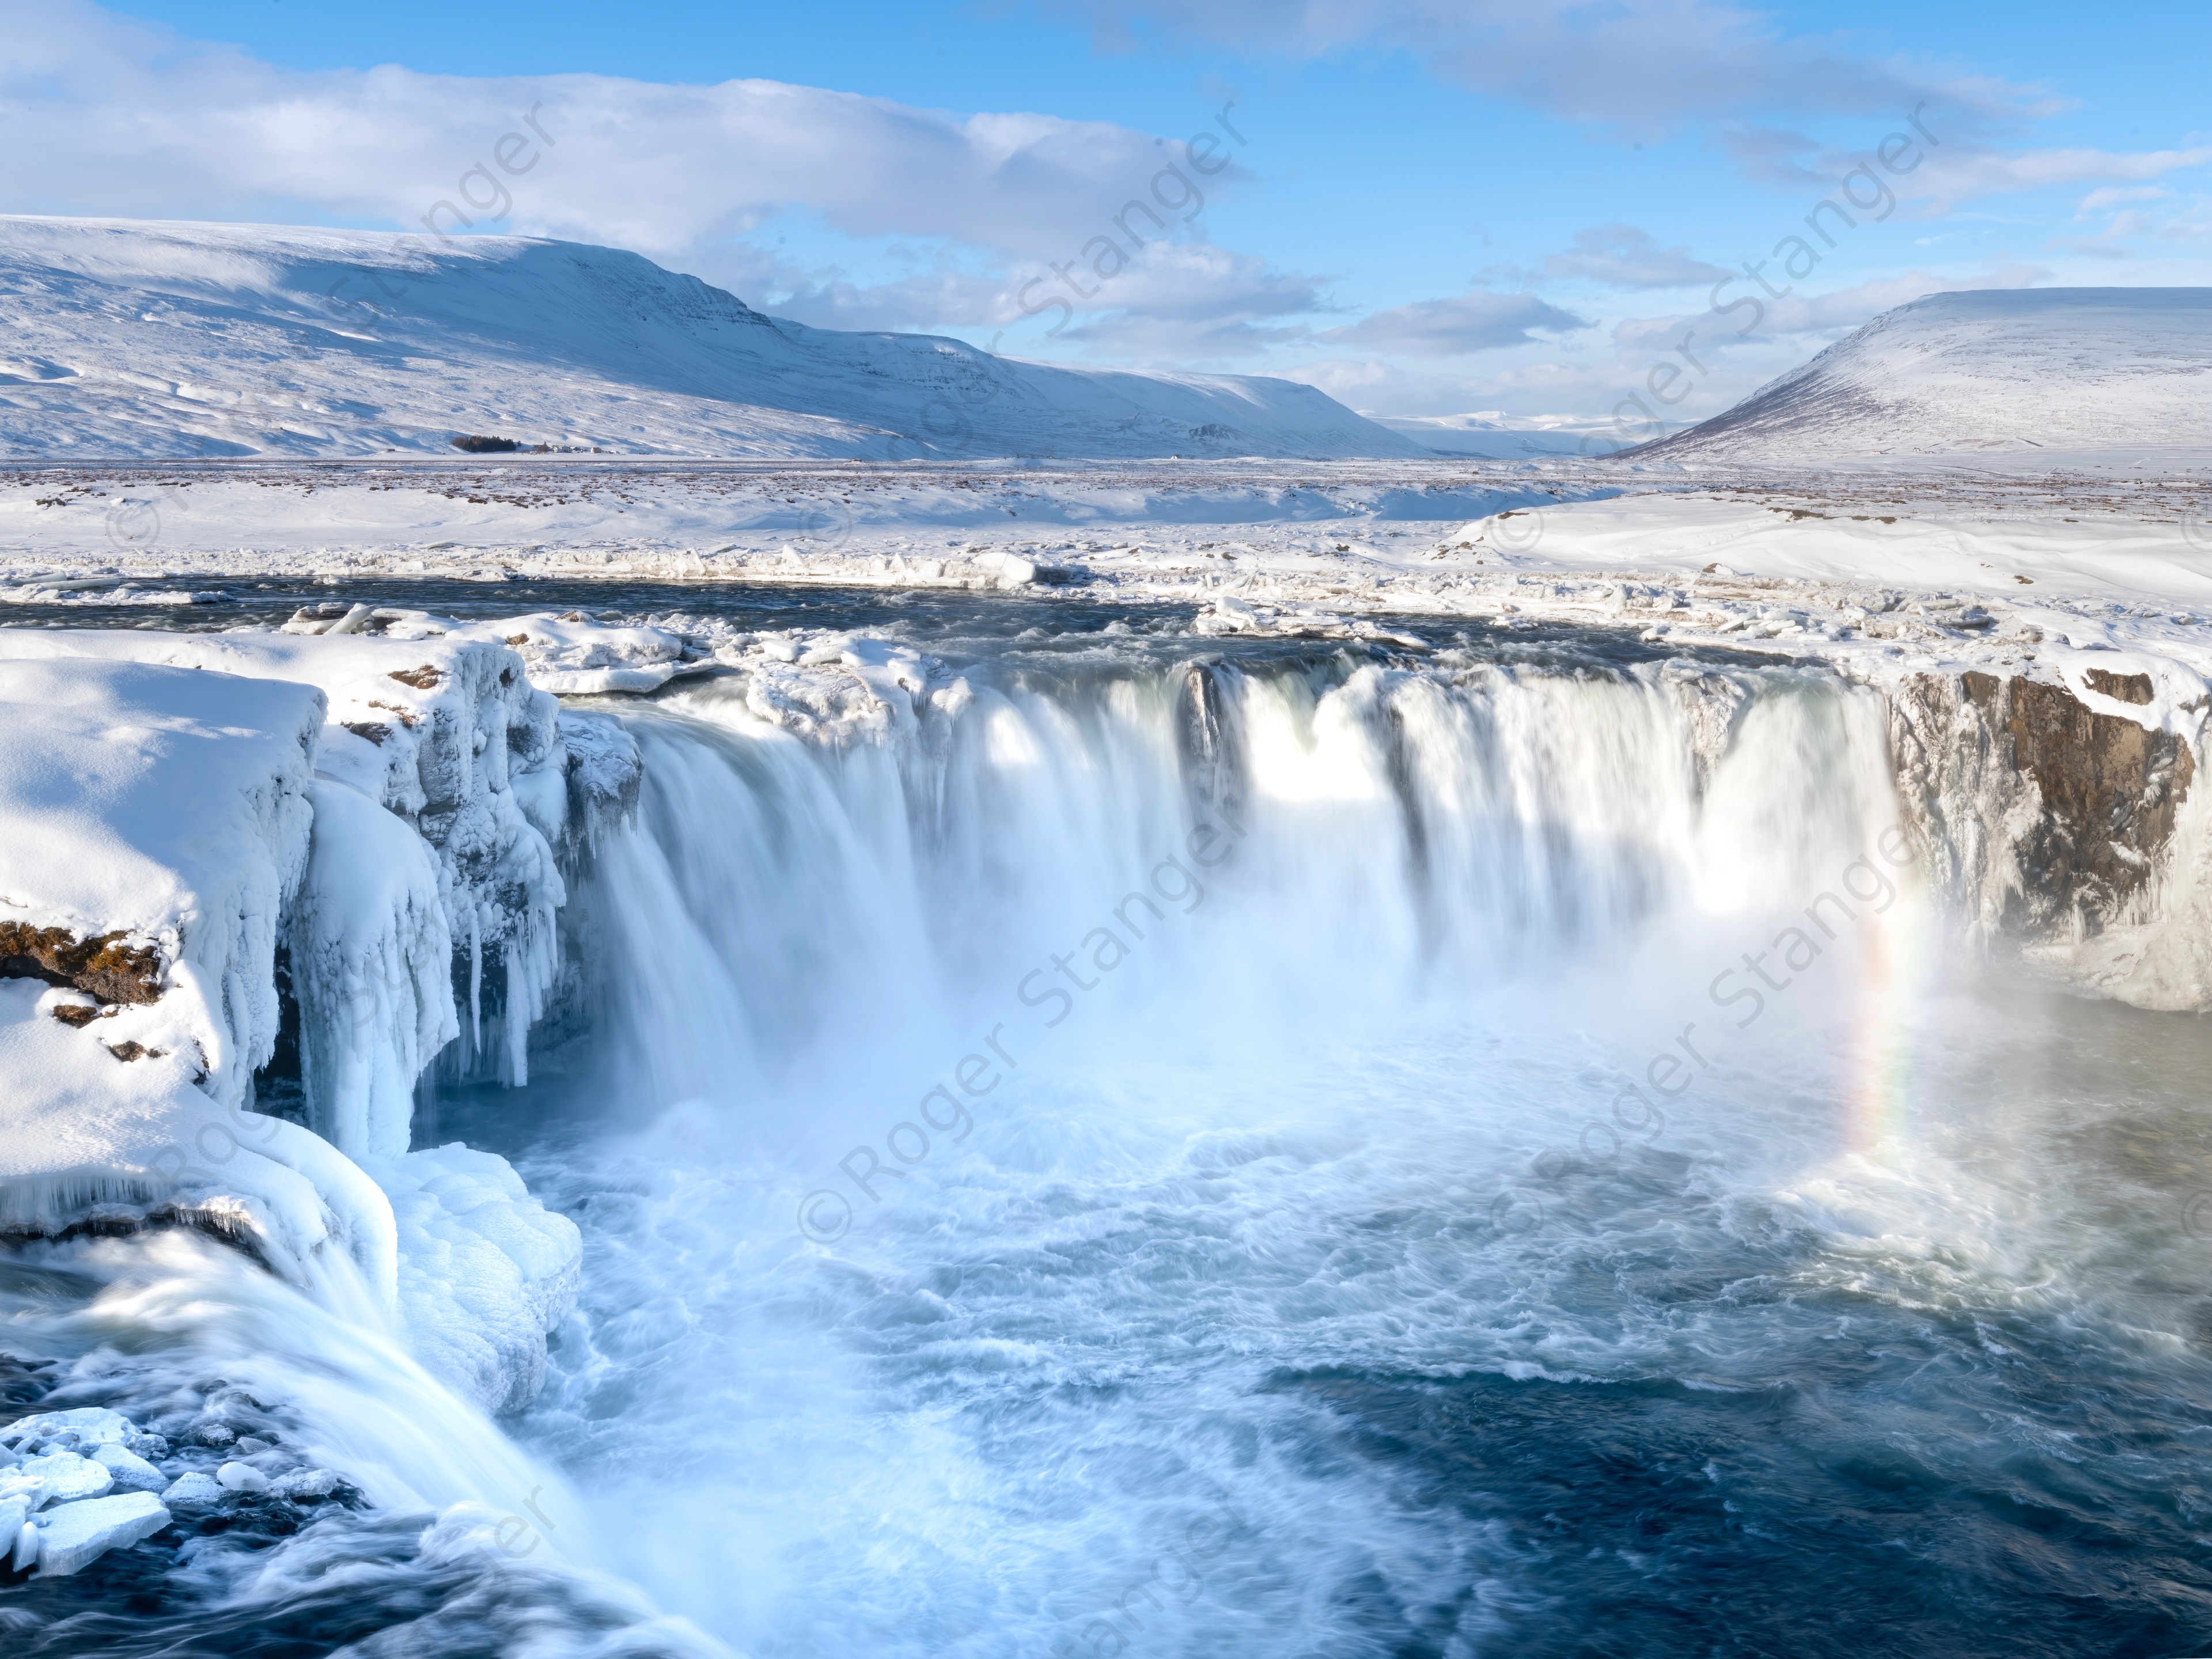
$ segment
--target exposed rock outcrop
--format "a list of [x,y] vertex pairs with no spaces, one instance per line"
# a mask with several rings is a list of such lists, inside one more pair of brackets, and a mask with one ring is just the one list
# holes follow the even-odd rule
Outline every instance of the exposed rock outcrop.
[[2093,708],[2069,685],[1977,672],[1910,676],[1890,691],[1890,734],[1900,795],[1929,851],[1938,890],[1971,932],[1986,941],[2009,937],[2032,957],[2065,957],[2071,975],[2145,1006],[2197,1006],[2203,998],[2176,983],[2148,984],[2142,973],[2163,934],[2180,927],[2197,880],[2187,834],[2203,702],[2159,710],[2151,675],[2087,669],[2081,680],[2095,696],[2143,710],[2137,717]]
[[128,933],[120,930],[83,938],[62,927],[40,928],[21,922],[0,921],[0,978],[32,978],[88,993],[106,1004],[145,1004],[155,1001],[161,994],[161,966],[159,951],[149,944],[133,945]]

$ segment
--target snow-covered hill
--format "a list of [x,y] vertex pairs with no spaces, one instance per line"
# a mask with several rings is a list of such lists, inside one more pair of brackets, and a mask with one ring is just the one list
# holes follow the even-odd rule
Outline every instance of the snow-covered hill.
[[1638,459],[1759,463],[1815,461],[1855,457],[2040,450],[2062,453],[2212,450],[2212,289],[2077,289],[1955,292],[1929,295],[1886,313],[1722,414],[1686,431],[1627,453]]
[[369,456],[393,451],[449,453],[454,434],[476,434],[561,448],[706,456],[907,458],[1234,456],[1376,457],[1419,455],[1419,448],[1307,386],[1263,377],[1087,371],[992,356],[951,338],[827,331],[768,318],[722,291],[620,250],[532,239],[469,236],[431,246],[422,238],[325,229],[0,216],[0,454],[15,457]]

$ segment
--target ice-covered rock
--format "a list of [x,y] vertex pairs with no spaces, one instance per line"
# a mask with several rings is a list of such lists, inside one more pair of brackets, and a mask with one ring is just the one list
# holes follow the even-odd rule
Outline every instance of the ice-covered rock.
[[328,1143],[295,1124],[219,1104],[180,1069],[158,1063],[118,1061],[94,1036],[52,1018],[53,992],[34,981],[0,980],[0,1076],[9,1080],[9,1133],[0,1136],[0,1224],[33,1231],[99,1208],[106,1218],[185,1221],[246,1244],[281,1273],[305,1283],[319,1251],[332,1248],[350,1257],[387,1302],[396,1294],[396,1249],[389,1203],[368,1176]]
[[431,1371],[489,1411],[513,1411],[528,1403],[542,1388],[546,1364],[545,1338],[574,1304],[580,1267],[582,1238],[572,1221],[544,1210],[504,1159],[456,1144],[368,1164],[390,1197],[398,1231],[399,1300],[418,1358]]
[[[542,1012],[559,965],[553,915],[566,896],[551,846],[563,831],[569,796],[554,698],[530,685],[514,653],[501,643],[464,638],[289,637],[271,634],[179,635],[135,630],[0,630],[0,657],[124,659],[312,686],[325,693],[328,718],[312,750],[315,772],[350,786],[406,820],[437,856],[440,896],[453,944],[467,954],[470,993],[461,1032],[470,1058],[487,1046],[496,1073],[508,1082],[526,1081],[527,1030]],[[496,960],[505,988],[496,1035],[486,1044],[477,1002],[484,967]],[[412,922],[404,908],[392,911],[380,951],[404,954]],[[325,1021],[325,1030],[346,1028],[350,1016],[343,1010]],[[316,989],[344,999],[353,989],[342,983]],[[370,1021],[364,1039],[380,1042],[380,1028]]]
[[275,1479],[271,1486],[281,1495],[295,1502],[316,1502],[330,1496],[338,1486],[338,1476],[327,1468],[307,1468],[292,1470]]
[[138,1433],[130,1419],[118,1412],[105,1407],[82,1407],[29,1413],[0,1428],[0,1443],[16,1445],[70,1434],[88,1445],[126,1443]]
[[231,1492],[258,1492],[267,1491],[270,1484],[269,1477],[250,1464],[240,1461],[233,1460],[222,1464],[216,1472],[215,1480],[222,1486]]
[[203,1471],[195,1470],[187,1472],[168,1485],[161,1494],[161,1501],[171,1509],[187,1509],[212,1507],[222,1502],[227,1495],[226,1489],[212,1476]]
[[606,835],[635,810],[641,781],[641,765],[635,742],[619,721],[610,715],[563,708],[558,724],[566,758],[569,801],[565,850],[571,857],[584,848],[599,845]]
[[[544,1335],[572,1301],[580,1248],[574,1227],[537,1206],[504,1162],[455,1147],[408,1158],[414,1085],[441,1048],[477,1034],[477,994],[489,963],[500,969],[493,1050],[507,1080],[524,1080],[527,1038],[558,969],[553,912],[566,898],[553,848],[579,851],[635,803],[636,749],[615,721],[579,714],[572,766],[551,697],[529,686],[503,641],[0,630],[0,1073],[9,1086],[9,1133],[0,1139],[0,1227],[44,1231],[96,1212],[105,1223],[185,1221],[244,1244],[277,1270],[302,1279],[326,1247],[349,1253],[389,1304],[399,1301],[401,1243],[390,1199],[348,1153],[372,1162],[407,1208],[408,1316],[428,1357],[489,1405],[511,1409],[533,1395],[544,1375]],[[242,1109],[246,1083],[276,1038],[276,950],[288,947],[313,1133]],[[80,1414],[78,1441],[121,1443],[136,1431],[117,1414]],[[146,1464],[125,1445],[112,1467],[144,1486]],[[467,1019],[453,1006],[457,953],[469,984]]]
[[0,630],[0,943],[9,972],[72,986],[117,1012],[79,1029],[86,1042],[131,1064],[155,1065],[191,1078],[225,1103],[241,1103],[252,1072],[274,1048],[280,1011],[271,968],[282,913],[306,869],[311,809],[307,793],[325,706],[314,689],[135,662],[25,660],[27,656],[70,656],[26,648],[24,630]]
[[72,1575],[112,1549],[133,1546],[169,1525],[172,1516],[158,1498],[149,1492],[132,1492],[67,1504],[46,1516],[39,1529],[36,1564],[42,1577]]
[[384,1285],[392,1284],[389,1209],[372,1184],[313,1135],[240,1109],[249,1078],[275,1047],[279,1016],[273,961],[283,913],[307,869],[311,811],[307,787],[325,700],[314,687],[35,647],[49,635],[0,629],[0,1070],[9,1082],[9,1133],[0,1137],[0,1226],[39,1231],[102,1206],[143,1217],[155,1209],[238,1238],[301,1272],[313,1251],[335,1240]]
[[58,1451],[25,1460],[14,1474],[40,1482],[42,1504],[64,1504],[100,1496],[110,1491],[114,1482],[111,1470],[100,1462],[70,1451]]
[[416,1080],[441,1047],[459,1033],[452,990],[453,943],[440,890],[439,867],[428,843],[398,817],[349,784],[326,778],[314,784],[312,854],[288,931],[292,981],[300,1003],[302,1074],[313,1128],[347,1152],[392,1156],[407,1150]]
[[594,623],[572,613],[562,616],[538,614],[489,623],[456,625],[449,636],[502,644],[518,652],[532,684],[542,690],[563,696],[653,691],[686,668],[684,637],[659,628],[612,626]]

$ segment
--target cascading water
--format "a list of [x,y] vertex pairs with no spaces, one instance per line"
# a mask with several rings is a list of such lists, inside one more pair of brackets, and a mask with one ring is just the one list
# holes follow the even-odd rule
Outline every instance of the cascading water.
[[[1273,641],[1194,653],[1096,636],[976,660],[880,736],[835,743],[767,723],[734,679],[620,709],[646,760],[641,809],[573,885],[567,1011],[527,1092],[442,1103],[585,1230],[586,1285],[513,1452],[373,1334],[342,1335],[335,1291],[309,1331],[163,1337],[235,1384],[249,1364],[348,1468],[394,1472],[377,1504],[319,1525],[197,1592],[241,1628],[313,1603],[389,1629],[362,1651],[741,1651],[753,1655],[2171,1652],[2207,1626],[2207,1369],[2185,1216],[2197,1025],[2001,986],[1942,955],[1891,784],[1879,696],[1807,670],[1462,647],[1426,659]],[[140,1241],[70,1246],[107,1288],[56,1321],[58,1352],[167,1329],[137,1286],[253,1280],[205,1247]],[[564,1494],[529,1560],[485,1541],[538,1489]]]

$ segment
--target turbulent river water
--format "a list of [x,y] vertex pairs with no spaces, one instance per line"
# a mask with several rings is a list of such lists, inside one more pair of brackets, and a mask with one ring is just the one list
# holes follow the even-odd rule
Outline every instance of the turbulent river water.
[[971,601],[851,602],[960,669],[963,685],[883,741],[825,746],[760,722],[726,678],[617,705],[646,760],[641,810],[571,884],[571,990],[526,1091],[447,1090],[418,1113],[418,1144],[461,1138],[504,1153],[586,1236],[585,1286],[536,1404],[495,1426],[422,1375],[355,1285],[292,1291],[213,1245],[174,1235],[40,1248],[0,1267],[16,1398],[91,1356],[128,1407],[219,1376],[360,1484],[362,1500],[283,1537],[240,1531],[0,1595],[11,1652],[822,1656],[2189,1655],[2212,1641],[2212,1379],[2204,1279],[2212,1038],[2201,1021],[2056,996],[1952,946],[1899,825],[1879,696],[1801,665],[1672,659],[1628,637],[1415,627],[1436,648],[1194,638],[1178,615]]

